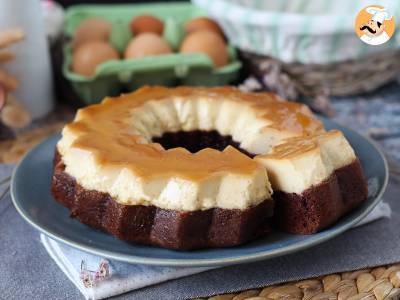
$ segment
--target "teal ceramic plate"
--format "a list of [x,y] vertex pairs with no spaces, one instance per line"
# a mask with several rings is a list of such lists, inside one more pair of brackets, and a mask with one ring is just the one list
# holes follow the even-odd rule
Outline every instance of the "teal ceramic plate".
[[323,120],[327,129],[336,128],[344,132],[360,159],[369,183],[369,197],[363,204],[350,214],[341,219],[331,227],[316,234],[305,236],[288,234],[277,232],[265,237],[241,246],[229,248],[200,250],[183,252],[128,243],[119,240],[108,234],[92,229],[69,217],[69,211],[54,200],[50,192],[50,186],[52,174],[52,163],[54,148],[60,136],[52,136],[28,153],[15,170],[12,179],[11,191],[14,204],[21,216],[30,224],[53,239],[79,249],[111,259],[133,263],[170,266],[218,266],[242,263],[266,259],[298,251],[326,241],[347,230],[366,216],[378,203],[385,189],[388,178],[388,168],[382,152],[369,140],[350,129],[341,126],[329,120]]

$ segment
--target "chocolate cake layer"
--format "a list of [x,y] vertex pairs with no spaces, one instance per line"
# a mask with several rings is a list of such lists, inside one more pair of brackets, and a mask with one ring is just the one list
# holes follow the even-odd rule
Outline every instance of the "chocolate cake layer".
[[357,158],[353,163],[336,170],[328,179],[321,183],[306,190],[300,195],[298,194],[275,191],[273,195],[276,205],[274,216],[275,221],[282,230],[294,234],[312,234],[332,224],[342,216],[349,212],[363,201],[367,199],[368,192],[366,183],[359,160]]
[[195,153],[205,148],[212,148],[217,150],[222,151],[229,145],[235,148],[240,151],[244,154],[252,158],[256,155],[252,154],[241,148],[239,143],[233,140],[230,135],[222,135],[216,130],[207,131],[201,130],[194,130],[191,131],[165,132],[162,136],[153,138],[152,141],[160,144],[166,149],[170,149],[180,147],[182,147],[193,153]]
[[184,250],[215,247],[227,247],[242,244],[268,232],[269,232],[269,221],[273,211],[273,202],[270,198],[257,205],[244,210],[215,208],[202,211],[195,211],[191,212],[162,209],[154,206],[132,205],[123,205],[113,200],[109,194],[84,189],[71,176],[64,172],[64,166],[56,153],[54,173],[52,183],[52,194],[59,202],[71,210],[71,217],[76,218],[83,223],[97,229],[103,230],[123,240],[145,244],[154,245],[177,250]]

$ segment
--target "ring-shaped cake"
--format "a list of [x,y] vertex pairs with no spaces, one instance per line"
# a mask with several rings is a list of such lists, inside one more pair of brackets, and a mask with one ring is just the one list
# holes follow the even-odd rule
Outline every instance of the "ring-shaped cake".
[[72,215],[90,226],[107,231],[121,239],[176,249],[188,249],[231,246],[243,243],[269,231],[271,219],[285,231],[303,234],[313,233],[331,224],[366,198],[367,190],[360,164],[353,150],[341,132],[334,130],[326,132],[320,122],[305,105],[285,101],[270,93],[246,93],[230,87],[208,88],[180,87],[176,88],[144,87],[133,93],[106,99],[100,104],[90,106],[79,110],[74,121],[64,127],[61,139],[57,145],[52,189],[54,197],[70,209]]

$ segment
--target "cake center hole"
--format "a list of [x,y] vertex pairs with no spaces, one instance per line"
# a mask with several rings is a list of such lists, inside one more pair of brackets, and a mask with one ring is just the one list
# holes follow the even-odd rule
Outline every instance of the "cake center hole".
[[235,148],[244,154],[252,158],[254,155],[241,148],[239,143],[234,141],[230,135],[221,135],[218,131],[214,130],[210,131],[196,130],[192,131],[165,132],[161,137],[153,137],[152,140],[153,142],[161,144],[165,149],[169,149],[173,148],[182,147],[186,149],[192,153],[195,153],[205,148],[212,148],[217,150],[222,151],[229,145]]

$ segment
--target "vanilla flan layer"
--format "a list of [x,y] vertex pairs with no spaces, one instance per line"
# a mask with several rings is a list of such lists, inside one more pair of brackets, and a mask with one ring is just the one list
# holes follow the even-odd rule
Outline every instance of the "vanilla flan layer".
[[[323,181],[336,166],[355,159],[354,153],[340,132],[325,133],[321,124],[304,105],[284,101],[271,94],[263,93],[245,93],[233,88],[179,88],[145,87],[133,93],[114,98],[108,98],[101,103],[79,110],[74,122],[65,126],[62,138],[57,146],[67,173],[74,177],[82,187],[110,194],[120,204],[135,205],[154,205],[165,209],[184,210],[190,211],[210,208],[243,209],[257,204],[271,197],[272,192],[267,173],[271,172],[273,189],[297,193],[306,187]],[[152,137],[160,136],[165,132],[173,132],[182,130],[216,130],[222,135],[229,135],[250,153],[259,154],[254,160],[229,146],[222,152],[208,148],[193,154],[182,148],[164,150],[160,144],[152,143]],[[340,155],[340,163],[336,163],[334,150],[324,149],[344,144],[350,149],[345,156]],[[314,163],[314,157],[319,158],[319,163]],[[307,171],[301,171],[302,166],[307,166]],[[295,179],[303,175],[306,179]]]
[[305,190],[312,186],[320,183],[329,177],[335,170],[351,164],[356,158],[354,151],[346,139],[340,131],[336,130],[332,130],[328,132],[319,133],[309,136],[293,138],[289,138],[283,143],[274,147],[268,154],[256,156],[256,160],[261,163],[266,167],[270,181],[274,190],[283,192],[300,194]]

